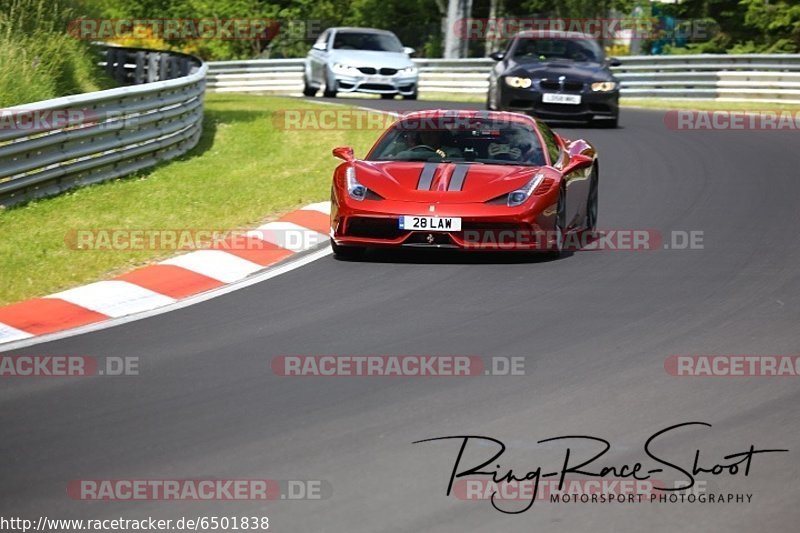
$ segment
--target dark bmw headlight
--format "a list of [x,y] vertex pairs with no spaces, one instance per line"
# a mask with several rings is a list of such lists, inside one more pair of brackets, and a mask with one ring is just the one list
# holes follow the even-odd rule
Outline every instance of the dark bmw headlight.
[[612,91],[616,89],[618,84],[613,81],[601,81],[592,83],[591,87],[593,91],[598,92],[608,92]]
[[507,76],[505,79],[506,86],[507,85],[514,88],[529,88],[532,84],[532,79],[525,77]]

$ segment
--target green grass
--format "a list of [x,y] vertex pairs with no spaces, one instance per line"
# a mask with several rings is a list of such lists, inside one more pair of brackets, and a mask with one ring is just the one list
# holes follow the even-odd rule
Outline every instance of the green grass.
[[83,251],[69,249],[64,238],[71,229],[178,229],[182,228],[217,229],[252,227],[279,214],[308,203],[326,199],[329,195],[331,173],[339,161],[331,156],[331,147],[350,144],[362,156],[378,135],[376,130],[283,131],[273,123],[274,112],[283,109],[325,109],[312,103],[275,97],[239,95],[209,95],[207,99],[204,132],[198,147],[182,158],[133,177],[100,184],[0,212],[0,305],[50,293],[101,279],[174,254],[169,251]]
[[0,0],[0,107],[4,107],[113,87],[113,81],[96,66],[97,56],[91,49],[88,42],[79,40],[66,33],[67,23],[76,16],[71,6],[75,0]]

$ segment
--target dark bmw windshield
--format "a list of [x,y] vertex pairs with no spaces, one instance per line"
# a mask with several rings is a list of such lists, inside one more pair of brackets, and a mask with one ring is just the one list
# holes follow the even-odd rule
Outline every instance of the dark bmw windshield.
[[507,122],[485,122],[451,118],[449,119],[433,119],[427,125],[425,120],[413,119],[397,122],[370,154],[367,160],[380,161],[470,162],[488,164],[538,166],[546,164],[544,155],[539,138],[531,127],[521,123]]
[[338,31],[334,39],[333,48],[343,50],[358,50],[369,51],[392,52],[403,52],[402,46],[397,37],[390,33],[365,32],[347,31]]
[[602,58],[602,51],[596,42],[587,38],[537,38],[521,38],[515,43],[512,56],[516,60],[536,60],[543,61],[555,59],[562,59],[579,62],[600,62]]

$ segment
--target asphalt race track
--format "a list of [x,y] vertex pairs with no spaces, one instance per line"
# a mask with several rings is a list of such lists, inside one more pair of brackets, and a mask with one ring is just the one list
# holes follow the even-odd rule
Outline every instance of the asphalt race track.
[[[796,531],[800,518],[800,388],[796,377],[673,377],[664,370],[665,359],[672,354],[800,354],[800,208],[800,151],[796,132],[693,132],[668,130],[659,111],[623,110],[619,129],[555,128],[569,138],[586,137],[598,147],[601,159],[599,228],[703,232],[703,249],[576,252],[554,261],[528,257],[445,253],[371,253],[361,262],[339,261],[331,255],[268,281],[171,313],[12,352],[16,354],[68,354],[139,357],[139,377],[3,380],[0,395],[2,473],[0,480],[0,515],[61,518],[269,516],[271,530],[290,532],[449,532],[478,531],[709,532]],[[665,436],[658,446],[661,456],[691,469],[697,448],[705,465],[723,463],[723,456],[760,448],[787,448],[790,452],[754,455],[750,472],[708,478],[708,492],[752,493],[751,503],[537,503],[518,516],[497,512],[489,501],[464,501],[444,495],[459,446],[458,441],[411,444],[434,436],[483,435],[502,440],[508,447],[502,464],[524,474],[546,459],[559,467],[564,455],[538,440],[563,435],[592,435],[612,442],[602,464],[649,462],[642,449],[649,436],[671,425],[694,421],[708,422],[713,428],[688,427]],[[327,499],[296,501],[169,501],[89,502],[69,499],[65,486],[74,479],[194,479],[198,478],[324,480],[333,490]],[[277,377],[269,367],[273,357],[289,354],[417,354],[525,357],[525,375],[460,377]],[[396,109],[437,107],[439,103],[340,99],[336,102]],[[598,447],[578,443],[572,453],[587,454]]]

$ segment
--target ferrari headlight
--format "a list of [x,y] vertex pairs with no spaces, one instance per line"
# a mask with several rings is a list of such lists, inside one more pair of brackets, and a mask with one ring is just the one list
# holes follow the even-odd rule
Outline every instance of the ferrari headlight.
[[335,63],[332,68],[333,71],[340,74],[353,75],[358,75],[360,71],[356,67],[339,63]]
[[528,88],[532,85],[532,81],[530,78],[509,76],[505,78],[506,84],[511,87],[516,88]]
[[545,176],[538,172],[526,185],[519,189],[509,193],[507,203],[509,207],[515,207],[520,205],[527,201],[536,188],[543,180]]
[[593,91],[602,92],[607,92],[612,91],[617,88],[617,83],[612,81],[603,81],[601,82],[596,82],[592,83],[591,87]]
[[352,199],[359,201],[363,201],[367,194],[367,188],[364,186],[356,179],[354,166],[348,166],[345,172],[345,177],[348,194]]
[[414,66],[410,66],[412,67],[407,67],[399,70],[397,74],[404,75],[412,75],[417,73],[417,68]]

